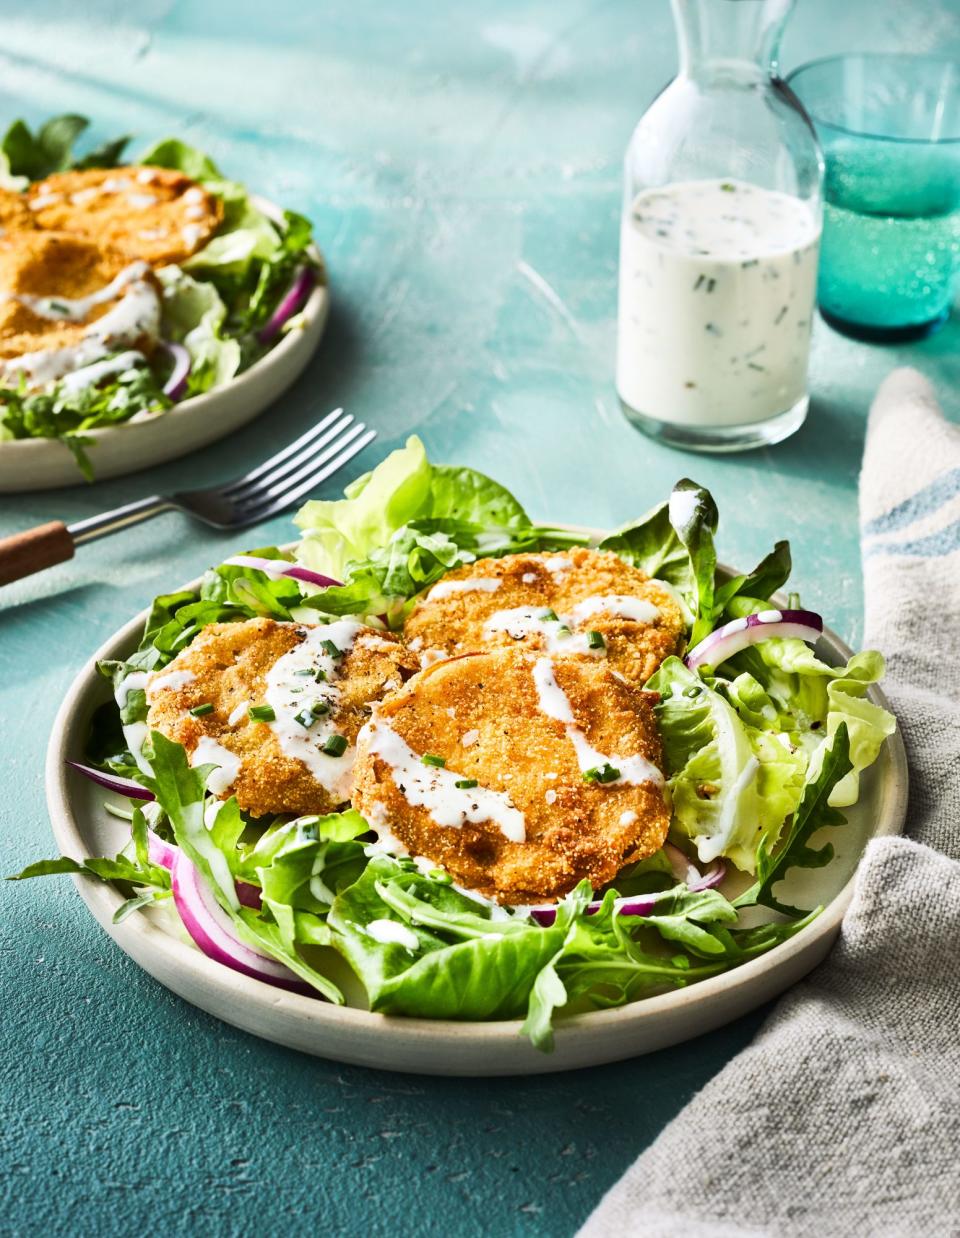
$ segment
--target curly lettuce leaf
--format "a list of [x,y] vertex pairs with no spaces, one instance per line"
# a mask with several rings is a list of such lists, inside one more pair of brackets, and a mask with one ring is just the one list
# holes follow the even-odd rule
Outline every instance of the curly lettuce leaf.
[[299,563],[345,582],[304,599],[304,605],[331,614],[386,614],[391,624],[398,624],[415,596],[454,567],[484,557],[587,542],[586,536],[531,525],[522,507],[506,489],[475,470],[430,464],[421,440],[412,436],[404,448],[392,452],[377,468],[347,487],[344,500],[307,502],[294,519],[304,533],[296,553]]
[[788,916],[804,916],[806,912],[782,902],[774,895],[773,888],[792,867],[821,868],[834,858],[833,844],[827,842],[818,848],[810,847],[810,840],[815,832],[825,826],[834,827],[845,824],[846,818],[831,806],[831,797],[835,787],[848,775],[852,767],[846,724],[840,723],[821,761],[819,770],[805,785],[801,801],[782,840],[779,831],[766,833],[760,841],[757,853],[756,882],[733,902],[737,908],[761,904]]
[[169,265],[157,269],[155,273],[162,287],[162,333],[165,339],[184,344],[191,356],[191,371],[188,382],[188,396],[196,395],[223,385],[236,375],[241,366],[242,356],[239,342],[222,334],[228,310],[214,283],[198,281],[177,265]]
[[746,724],[728,701],[674,656],[665,661],[646,686],[661,695],[655,708],[665,755],[672,800],[672,829],[694,841],[701,861],[708,862],[723,854],[744,871],[753,872],[759,837],[780,829],[801,798],[805,769],[803,758],[773,736]]
[[744,717],[762,728],[778,730],[807,755],[810,776],[814,778],[839,727],[844,724],[849,736],[851,771],[833,788],[831,802],[836,807],[850,806],[858,800],[860,774],[876,761],[884,740],[897,729],[893,715],[866,698],[870,685],[879,681],[884,671],[884,657],[873,650],[854,654],[846,664],[834,668],[820,660],[809,646],[799,639],[770,639],[739,653],[720,669],[723,675],[737,672],[724,690]]

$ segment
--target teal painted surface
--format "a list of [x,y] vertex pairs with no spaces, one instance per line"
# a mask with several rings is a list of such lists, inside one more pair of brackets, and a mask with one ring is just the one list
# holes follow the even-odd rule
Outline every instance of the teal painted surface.
[[[685,456],[651,444],[621,422],[612,386],[620,160],[633,123],[675,62],[666,2],[406,3],[95,2],[0,4],[0,116],[74,109],[95,117],[97,132],[178,133],[210,149],[227,171],[314,218],[330,267],[335,307],[322,351],[293,392],[241,434],[186,461],[93,488],[0,499],[2,533],[53,517],[75,520],[142,494],[232,476],[291,438],[319,413],[340,403],[381,430],[364,466],[416,429],[437,457],[470,463],[499,477],[539,516],[610,526],[642,511],[688,472],[714,489],[724,517],[721,547],[729,562],[752,563],[775,536],[790,535],[803,596],[854,642],[862,631],[855,492],[866,409],[875,386],[892,365],[907,360],[928,371],[955,416],[960,408],[960,331],[956,318],[936,339],[899,351],[856,345],[818,325],[813,362],[814,413],[800,435],[770,451],[720,461]],[[97,928],[66,878],[2,888],[4,1010],[0,1026],[0,1232],[274,1234],[311,1225],[337,1232],[566,1235],[677,1109],[753,1036],[760,1015],[666,1053],[576,1075],[511,1081],[430,1080],[341,1067],[263,1044],[197,1013],[140,972]],[[42,791],[43,751],[58,702],[83,660],[130,615],[237,544],[170,516],[83,550],[74,562],[5,590],[0,598],[0,870],[8,874],[53,849]],[[807,0],[796,13],[785,44],[784,64],[865,45],[960,54],[960,17],[952,0],[927,3]],[[283,518],[250,535],[259,544],[290,536]]]

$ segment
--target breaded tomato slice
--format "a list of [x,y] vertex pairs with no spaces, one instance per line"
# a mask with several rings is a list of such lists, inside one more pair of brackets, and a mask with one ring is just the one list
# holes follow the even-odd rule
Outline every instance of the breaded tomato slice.
[[611,881],[625,864],[658,851],[665,839],[670,815],[663,796],[662,753],[649,696],[613,674],[605,663],[586,659],[552,657],[526,649],[499,648],[436,663],[387,696],[358,737],[353,803],[385,840],[399,841],[409,852],[443,866],[461,884],[503,903],[522,904],[561,897],[586,877],[596,889]]
[[222,201],[179,171],[149,166],[132,166],[112,169],[94,169],[57,173],[33,184],[28,191],[29,205],[40,228],[76,233],[123,252],[129,258],[141,258],[152,265],[183,262],[210,241],[223,217]]
[[[124,255],[70,234],[35,231],[7,234],[0,243],[0,331],[0,358],[24,358],[23,364],[5,368],[11,379],[21,367],[29,381],[35,368],[43,370],[51,380],[110,351],[135,349],[149,356],[160,334],[160,293],[151,269],[143,262],[131,264]],[[36,368],[30,360],[33,355],[72,348],[89,339],[89,353],[63,351],[59,370],[52,359],[36,358]]]
[[34,217],[28,206],[28,201],[25,195],[17,192],[0,189],[0,237],[9,232],[15,232],[35,229],[36,225]]
[[611,668],[639,683],[645,682],[667,656],[679,652],[684,627],[679,605],[664,587],[611,552],[577,548],[559,553],[522,554],[481,560],[450,572],[418,603],[406,623],[403,636],[424,663],[487,647],[519,644],[565,656],[580,656],[605,661]]
[[222,798],[234,793],[241,808],[256,816],[281,813],[326,813],[345,803],[351,796],[356,737],[373,704],[415,668],[409,655],[396,638],[348,619],[328,625],[307,625],[262,618],[207,626],[165,669],[151,676],[147,684],[148,726],[185,746],[192,765],[211,764],[219,766],[207,785]]

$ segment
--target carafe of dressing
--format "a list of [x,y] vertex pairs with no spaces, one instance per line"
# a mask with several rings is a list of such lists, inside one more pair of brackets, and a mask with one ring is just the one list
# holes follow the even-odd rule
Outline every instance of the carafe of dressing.
[[777,442],[800,428],[808,408],[807,375],[821,224],[822,159],[813,128],[799,103],[777,75],[777,48],[793,0],[672,0],[679,41],[679,74],[654,101],[637,126],[626,155],[619,277],[617,389],[626,416],[646,433],[675,446],[708,451],[733,451]]

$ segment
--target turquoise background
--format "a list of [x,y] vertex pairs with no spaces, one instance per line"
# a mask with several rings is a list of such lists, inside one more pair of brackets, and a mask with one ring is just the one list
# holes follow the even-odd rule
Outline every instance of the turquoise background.
[[[227,478],[246,469],[340,403],[381,432],[357,465],[358,473],[416,429],[436,458],[471,464],[500,478],[540,517],[609,526],[642,512],[686,473],[712,488],[722,510],[721,551],[729,562],[751,565],[778,535],[791,537],[802,596],[855,644],[862,630],[855,488],[867,406],[880,379],[905,360],[928,372],[953,416],[960,409],[957,319],[932,340],[900,350],[858,345],[817,324],[812,368],[813,410],[805,429],[779,448],[723,460],[687,456],[653,445],[622,422],[612,384],[621,156],[634,123],[676,62],[666,1],[488,0],[484,4],[228,2],[1,2],[0,118],[73,110],[93,117],[97,137],[128,129],[145,142],[171,131],[208,149],[227,172],[312,217],[330,266],[334,310],[321,351],[297,387],[244,432],[189,459],[127,479],[52,493],[0,498],[0,533],[56,517],[72,521],[148,493]],[[680,1106],[755,1034],[762,1012],[702,1039],[630,1063],[563,1076],[499,1081],[433,1080],[344,1067],[278,1049],[218,1023],[172,996],[130,962],[95,925],[67,878],[2,886],[3,1013],[0,1022],[0,1233],[277,1233],[309,1227],[343,1233],[567,1235]],[[88,653],[156,594],[191,578],[238,543],[169,515],[82,550],[74,561],[0,594],[0,724],[2,740],[0,872],[10,873],[54,850],[42,792],[43,753],[57,704]],[[960,51],[960,18],[955,1],[806,0],[795,14],[784,45],[784,65],[851,48]],[[282,517],[249,534],[251,544],[287,540],[292,526]]]

